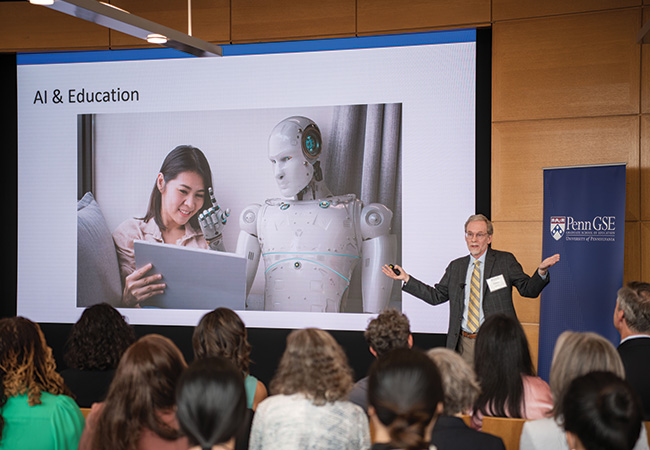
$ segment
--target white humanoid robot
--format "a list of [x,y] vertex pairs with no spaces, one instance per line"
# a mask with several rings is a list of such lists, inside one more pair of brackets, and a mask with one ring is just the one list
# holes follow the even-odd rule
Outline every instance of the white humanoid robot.
[[250,289],[262,255],[265,263],[265,311],[339,312],[346,299],[352,273],[358,262],[362,263],[362,296],[364,312],[377,313],[386,307],[390,299],[392,280],[382,274],[381,267],[396,260],[396,237],[390,234],[392,212],[384,205],[374,203],[366,206],[353,194],[333,196],[323,180],[319,159],[322,149],[322,141],[319,129],[313,121],[304,117],[289,117],[274,127],[269,139],[269,156],[283,199],[267,199],[264,205],[254,204],[244,209],[240,217],[240,232],[236,252],[247,257],[247,293]]

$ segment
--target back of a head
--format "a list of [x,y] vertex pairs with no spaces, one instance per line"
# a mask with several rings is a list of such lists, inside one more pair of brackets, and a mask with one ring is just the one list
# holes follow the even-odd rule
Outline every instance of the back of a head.
[[56,369],[56,365],[52,353],[38,324],[22,317],[0,319],[0,382],[3,395],[7,397],[27,393],[30,405],[40,404],[40,392],[44,391],[54,394],[69,393]]
[[550,386],[554,401],[553,414],[556,419],[562,420],[562,400],[571,382],[576,378],[590,372],[599,371],[611,372],[623,379],[625,375],[624,367],[618,352],[612,344],[602,336],[592,332],[579,332],[565,331],[557,339],[553,355],[549,376]]
[[4,420],[2,416],[2,410],[9,397],[26,394],[29,406],[41,404],[41,393],[46,392],[56,395],[62,394],[71,395],[61,377],[56,371],[56,365],[52,353],[38,324],[23,317],[14,317],[10,318],[0,319],[0,441],[4,427]]
[[480,391],[480,387],[473,369],[459,354],[447,348],[437,347],[428,351],[427,354],[433,361],[438,369],[441,377],[444,394],[444,414],[449,416],[466,413],[470,411]]
[[175,404],[175,393],[176,385],[186,365],[183,355],[175,344],[167,338],[156,334],[149,334],[139,339],[126,350],[119,364],[107,395],[95,435],[93,449],[130,449],[142,428],[148,428],[164,439],[172,440],[178,438],[179,433],[161,419],[159,413],[173,411]]
[[439,405],[443,400],[443,392],[441,378],[433,361],[420,351],[409,349],[394,349],[376,360],[371,367],[369,374],[368,389],[368,404],[374,411],[378,420],[387,428],[391,440],[390,444],[395,448],[410,450],[428,448],[430,436],[427,429],[436,415]]
[[493,415],[500,417],[520,417],[523,403],[523,375],[535,375],[527,339],[523,329],[516,317],[500,314],[489,316],[481,326],[476,339],[475,350],[474,368],[482,391],[479,395],[476,405],[476,410],[481,410],[484,414],[488,413],[486,407],[489,403]]
[[301,393],[312,400],[314,404],[319,405],[344,399],[352,388],[353,383],[352,372],[347,362],[347,358],[342,348],[328,332],[317,328],[307,328],[292,331],[287,338],[287,344],[274,377],[270,384],[271,393],[288,395]]
[[410,328],[410,324],[408,318],[401,312],[395,309],[387,309],[370,321],[364,333],[364,336],[368,344],[376,353],[378,357],[395,348],[409,348]]
[[650,283],[640,282],[630,282],[624,287],[620,289],[617,294],[617,305],[623,312],[627,325],[633,333],[650,334]]
[[66,344],[66,351],[64,358],[68,367],[83,370],[107,370],[116,368],[123,353],[136,339],[135,332],[122,315],[112,306],[106,303],[100,303],[86,308],[77,322],[73,325]]
[[225,443],[235,437],[243,424],[246,412],[246,395],[241,374],[236,366],[227,359],[219,357],[209,357],[204,359],[196,360],[185,370],[178,383],[176,396],[177,402],[176,416],[182,429],[188,437],[192,445],[197,445],[204,449],[211,449],[213,445]]
[[240,317],[232,310],[224,307],[220,307],[204,315],[195,328],[192,339],[195,359],[220,356],[230,360],[238,367],[243,374],[249,375],[250,357],[251,347],[247,339],[247,332],[244,324]]
[[642,417],[640,403],[634,391],[624,380],[610,372],[591,372],[572,381],[563,400],[564,420],[564,427],[567,432],[577,437],[587,450],[631,450],[635,445],[640,434]]

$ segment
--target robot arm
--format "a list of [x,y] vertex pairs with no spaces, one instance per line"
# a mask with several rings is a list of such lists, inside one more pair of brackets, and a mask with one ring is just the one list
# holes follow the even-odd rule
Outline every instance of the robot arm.
[[381,267],[395,261],[397,244],[396,236],[389,234],[392,217],[392,211],[382,204],[374,203],[362,208],[360,225],[362,237],[362,295],[364,312],[373,313],[379,313],[388,305],[393,285],[393,280],[383,275]]
[[225,210],[221,209],[214,195],[212,187],[209,187],[209,194],[213,206],[200,214],[198,220],[205,239],[210,249],[217,251],[226,251],[223,241],[222,231],[230,214],[230,209]]
[[249,294],[252,285],[257,271],[261,254],[261,248],[257,236],[257,227],[258,215],[261,205],[257,204],[253,204],[244,209],[240,217],[239,222],[241,230],[237,242],[236,253],[246,257],[247,263],[246,267],[247,281],[247,288],[246,293]]

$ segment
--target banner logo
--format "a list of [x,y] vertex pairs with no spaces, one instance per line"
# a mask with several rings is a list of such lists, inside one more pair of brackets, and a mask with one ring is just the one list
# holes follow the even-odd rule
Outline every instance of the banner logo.
[[550,231],[551,235],[555,240],[559,240],[564,236],[566,227],[566,217],[552,216],[550,219]]
[[600,242],[612,242],[616,240],[616,216],[595,216],[579,219],[569,216],[550,216],[550,235],[557,241],[563,238],[567,241]]

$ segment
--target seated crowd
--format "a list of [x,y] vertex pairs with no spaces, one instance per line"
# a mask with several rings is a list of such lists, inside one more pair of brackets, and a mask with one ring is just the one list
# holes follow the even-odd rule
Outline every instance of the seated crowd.
[[[549,379],[550,385],[536,376],[525,333],[517,320],[500,314],[488,316],[477,334],[473,368],[456,352],[440,347],[425,352],[415,348],[406,315],[390,308],[371,320],[364,335],[374,359],[367,376],[356,382],[344,350],[329,332],[314,327],[291,331],[269,388],[250,373],[251,350],[243,320],[231,309],[218,308],[202,317],[191,338],[195,357],[189,367],[178,347],[168,338],[152,333],[136,339],[133,329],[113,307],[103,304],[89,307],[73,327],[66,345],[65,360],[69,367],[60,374],[39,325],[23,317],[0,319],[0,449],[156,450],[161,449],[364,449],[505,450],[503,440],[481,431],[483,417],[490,416],[526,419],[521,436],[520,449],[649,449],[644,421],[644,399],[626,379],[626,368],[617,350],[608,340],[594,333],[564,332],[556,342]],[[649,331],[640,327],[650,320],[650,284],[634,283],[620,291],[614,318],[620,331],[631,322],[638,336]],[[630,307],[634,294],[647,304],[643,308]],[[79,406],[91,409],[85,420]]]

